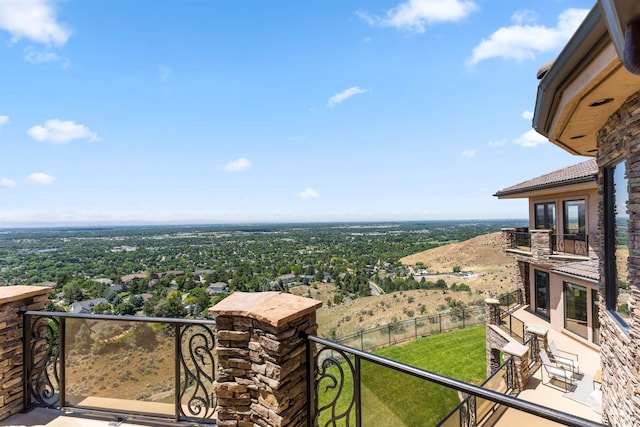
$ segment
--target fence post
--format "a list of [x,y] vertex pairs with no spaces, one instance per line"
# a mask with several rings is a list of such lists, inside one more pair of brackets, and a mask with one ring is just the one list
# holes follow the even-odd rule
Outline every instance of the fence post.
[[26,336],[25,325],[31,319],[24,319],[24,312],[42,310],[47,302],[50,289],[46,287],[36,286],[17,285],[0,287],[0,315],[2,319],[0,326],[0,340],[2,348],[2,354],[0,354],[0,378],[2,378],[2,386],[0,390],[0,421],[14,414],[27,409],[31,401],[31,396],[29,379],[24,377],[24,371],[30,372],[30,366],[25,366],[24,359],[26,354],[31,352],[31,337]]
[[466,325],[465,322],[466,315],[464,307],[462,309],[462,313],[463,329],[464,329]]
[[442,314],[440,313],[438,314],[439,320],[439,332],[442,333]]
[[364,331],[361,330],[360,333],[361,349],[363,352],[364,350],[364,344],[363,337]]
[[418,335],[417,328],[418,330],[417,319],[418,318],[414,318],[414,323],[415,339],[417,339]]
[[391,345],[391,323],[389,323],[388,326],[388,345]]

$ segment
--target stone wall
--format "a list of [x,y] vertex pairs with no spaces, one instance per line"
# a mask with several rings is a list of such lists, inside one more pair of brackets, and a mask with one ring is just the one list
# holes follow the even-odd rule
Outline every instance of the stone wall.
[[0,288],[0,420],[4,419],[23,410],[24,387],[23,382],[23,312],[28,311],[42,310],[47,302],[49,288],[33,286],[9,286]]
[[275,292],[249,293],[236,292],[210,309],[210,313],[216,315],[218,368],[214,387],[217,397],[218,425],[246,427],[253,426],[305,426],[307,422],[307,387],[306,334],[316,334],[317,327],[315,311],[322,303],[318,301]]
[[[640,315],[638,304],[640,300],[640,91],[629,98],[615,114],[611,116],[598,134],[598,155],[597,160],[600,171],[598,179],[598,243],[597,251],[600,261],[600,281],[599,285],[600,303],[600,318],[603,408],[605,420],[609,420],[616,425],[635,425],[640,417],[640,331]],[[626,159],[629,188],[629,202],[627,207],[629,215],[629,238],[628,281],[631,294],[629,304],[631,318],[628,322],[628,329],[623,328],[606,310],[605,296],[606,276],[605,272],[604,225],[605,200],[603,168],[622,159]]]

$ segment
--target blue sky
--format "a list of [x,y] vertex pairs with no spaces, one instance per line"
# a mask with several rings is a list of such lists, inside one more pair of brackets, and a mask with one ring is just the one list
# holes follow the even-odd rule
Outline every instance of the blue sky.
[[75,224],[139,223],[466,219],[527,217],[526,200],[498,200],[491,194],[510,185],[585,160],[566,153],[530,130],[537,85],[536,70],[559,53],[594,2],[575,0],[498,1],[479,0],[341,1],[67,0],[0,0],[0,226]]

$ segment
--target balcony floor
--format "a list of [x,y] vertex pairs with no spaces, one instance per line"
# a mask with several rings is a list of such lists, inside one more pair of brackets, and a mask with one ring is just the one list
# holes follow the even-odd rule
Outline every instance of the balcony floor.
[[[44,408],[34,408],[28,412],[16,414],[0,422],[0,426],[7,427],[160,427],[175,426],[179,425],[170,421],[154,422],[155,421],[133,419],[119,420],[115,417],[103,417],[85,413],[76,413]],[[188,424],[181,423],[183,426]]]
[[[519,399],[525,400],[587,419],[593,421],[602,422],[601,415],[590,407],[565,397],[563,390],[542,383],[541,374],[542,370],[538,369],[530,379],[527,388],[518,395]],[[525,306],[512,314],[527,324],[533,324],[549,328],[548,340],[554,342],[558,348],[579,355],[580,371],[592,376],[600,367],[600,355],[599,350],[585,344],[565,333],[550,329],[549,323],[528,311]],[[531,425],[541,426],[546,425],[560,425],[552,422],[541,424],[542,419],[514,410],[508,410],[496,424],[496,426]],[[527,422],[530,418],[531,424]]]

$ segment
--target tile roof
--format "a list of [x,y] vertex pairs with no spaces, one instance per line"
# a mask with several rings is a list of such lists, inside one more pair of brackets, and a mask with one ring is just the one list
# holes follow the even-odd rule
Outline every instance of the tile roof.
[[591,159],[584,162],[561,169],[520,183],[506,188],[495,193],[494,196],[498,197],[518,194],[541,189],[557,187],[570,184],[591,181],[595,182],[598,172],[597,164],[595,159]]
[[599,261],[596,259],[592,259],[594,260],[573,262],[551,269],[552,272],[568,275],[585,279],[594,281],[595,282],[599,281]]

